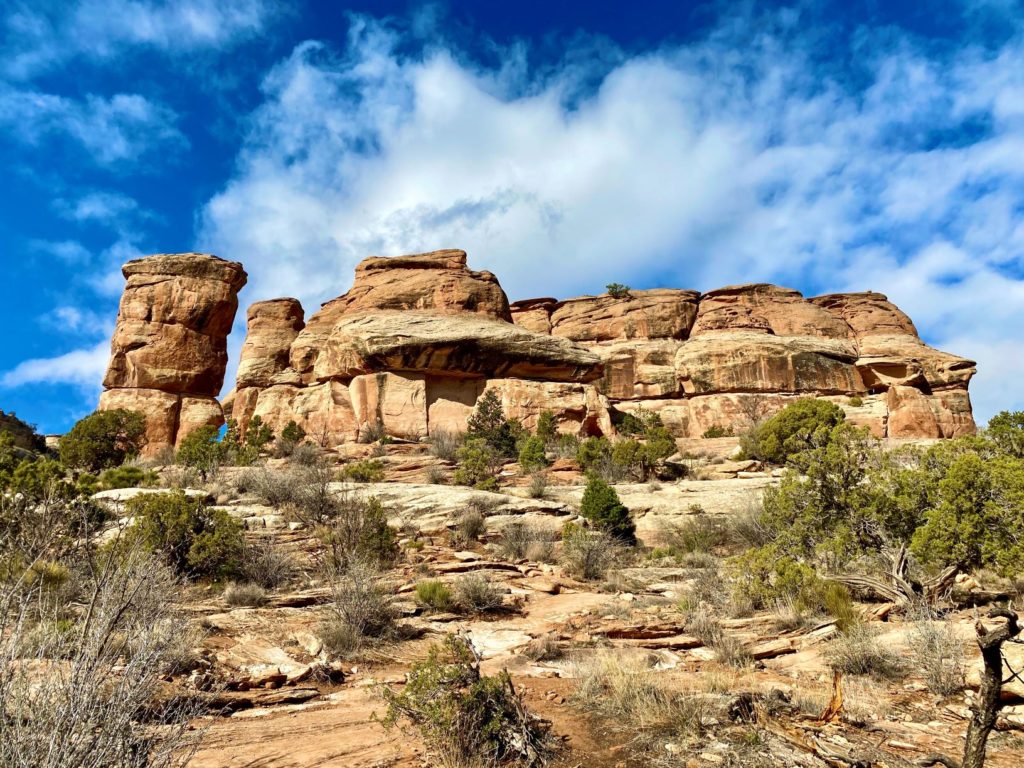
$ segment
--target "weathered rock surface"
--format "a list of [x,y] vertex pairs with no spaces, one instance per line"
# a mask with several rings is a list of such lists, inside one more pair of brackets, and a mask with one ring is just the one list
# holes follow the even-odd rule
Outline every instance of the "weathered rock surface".
[[120,305],[100,409],[125,408],[141,411],[146,417],[148,443],[144,452],[150,456],[179,442],[190,431],[202,425],[223,423],[223,415],[215,398],[222,388],[227,360],[227,340],[237,308],[237,294],[247,280],[242,265],[205,254],[159,254],[129,262],[121,269],[127,281]]
[[[369,426],[381,425],[393,437],[420,441],[440,431],[462,431],[481,394],[497,391],[506,413],[532,428],[542,410],[554,411],[560,430],[584,435],[613,433],[616,411],[654,410],[677,437],[699,437],[709,430],[740,432],[801,396],[826,397],[842,405],[850,420],[880,437],[943,438],[974,431],[968,389],[975,363],[924,345],[910,319],[880,293],[836,294],[806,299],[796,290],[765,284],[729,286],[703,294],[682,289],[660,289],[569,299],[534,298],[510,305],[494,274],[469,270],[465,251],[449,250],[393,258],[371,257],[358,265],[352,289],[305,320],[302,308],[294,298],[257,302],[248,311],[248,332],[228,410],[243,428],[257,414],[277,432],[294,420],[325,447],[356,441]],[[101,407],[134,407],[146,414],[152,449],[176,443],[193,428],[222,421],[216,401],[226,361],[225,340],[245,276],[240,265],[199,254],[160,255],[125,265],[127,281]]]

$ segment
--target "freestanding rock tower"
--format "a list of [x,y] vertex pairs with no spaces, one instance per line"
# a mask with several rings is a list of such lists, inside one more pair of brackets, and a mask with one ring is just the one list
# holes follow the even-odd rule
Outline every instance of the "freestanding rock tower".
[[126,263],[122,269],[127,282],[121,301],[99,408],[106,410],[124,408],[145,414],[148,440],[145,452],[148,456],[175,445],[192,430],[208,424],[221,425],[225,420],[217,396],[222,388],[227,361],[227,340],[238,306],[238,293],[248,278],[241,264],[203,253],[158,254]]

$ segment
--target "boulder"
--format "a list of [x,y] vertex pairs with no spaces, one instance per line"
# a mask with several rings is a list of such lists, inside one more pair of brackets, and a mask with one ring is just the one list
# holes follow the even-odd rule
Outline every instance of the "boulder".
[[304,318],[302,306],[296,299],[286,298],[254,303],[248,310],[246,338],[241,351],[236,382],[236,387],[268,386],[275,382],[275,377],[288,368],[290,347],[304,326]]

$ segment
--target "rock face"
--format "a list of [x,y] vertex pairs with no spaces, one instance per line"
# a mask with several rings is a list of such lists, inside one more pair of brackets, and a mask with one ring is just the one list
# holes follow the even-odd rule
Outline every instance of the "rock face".
[[198,426],[223,423],[223,416],[216,398],[223,384],[227,358],[226,342],[238,306],[237,294],[248,278],[241,265],[202,253],[159,254],[128,262],[122,270],[127,282],[120,304],[117,322],[111,346],[111,360],[103,382],[105,390],[100,400],[100,409],[123,408],[140,411],[146,416],[148,442],[146,452],[149,456],[173,445]]
[[975,431],[967,388],[975,369],[972,361],[933,349],[921,341],[911,320],[880,293],[837,294],[806,299],[795,290],[764,284],[729,286],[700,295],[687,291],[633,291],[625,297],[586,297],[559,302],[547,298],[513,303],[513,321],[529,329],[566,337],[597,354],[604,362],[604,375],[598,387],[615,411],[633,411],[641,407],[657,412],[678,437],[699,437],[713,427],[739,432],[801,396],[825,397],[842,405],[852,423],[868,427],[879,437],[953,437]]
[[353,287],[348,293],[326,304],[302,327],[301,310],[287,300],[257,304],[249,311],[249,330],[230,411],[243,430],[254,414],[278,431],[294,420],[324,446],[353,441],[379,423],[391,436],[418,441],[439,430],[462,432],[479,396],[488,388],[496,388],[506,405],[506,412],[531,424],[545,407],[557,411],[563,430],[599,433],[611,430],[608,403],[595,386],[604,371],[598,355],[565,338],[514,325],[507,298],[493,274],[468,270],[465,252],[452,250],[392,258],[369,258],[357,267]]
[[[968,389],[975,363],[925,346],[909,318],[879,293],[839,294],[806,299],[795,290],[764,284],[731,286],[702,294],[690,290],[662,289],[568,299],[531,299],[510,304],[493,274],[469,270],[464,251],[450,250],[392,258],[370,257],[357,266],[353,288],[305,320],[302,308],[294,298],[259,302],[250,307],[236,385],[224,408],[244,431],[255,414],[278,432],[293,420],[325,447],[353,441],[378,426],[397,439],[421,440],[441,431],[461,431],[483,392],[495,391],[507,414],[532,427],[543,410],[554,411],[560,430],[580,435],[612,434],[621,415],[642,408],[657,412],[676,437],[700,437],[710,430],[741,431],[801,396],[823,397],[841,404],[851,421],[883,437],[950,437],[974,431]],[[206,255],[156,256],[126,265],[127,288],[122,303],[102,407],[135,407],[146,414],[152,445],[172,445],[197,426],[222,421],[215,396],[223,380],[226,338],[245,276],[241,266]]]

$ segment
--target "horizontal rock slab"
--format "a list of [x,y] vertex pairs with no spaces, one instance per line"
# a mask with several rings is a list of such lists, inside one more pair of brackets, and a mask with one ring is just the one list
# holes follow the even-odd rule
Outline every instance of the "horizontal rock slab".
[[450,316],[416,312],[383,312],[342,317],[334,327],[317,357],[311,373],[311,381],[323,381],[335,378],[349,379],[359,375],[386,371],[468,375],[587,382],[599,378],[603,372],[597,356],[567,340],[525,331],[510,323],[503,323],[472,315]]

